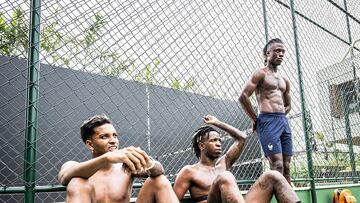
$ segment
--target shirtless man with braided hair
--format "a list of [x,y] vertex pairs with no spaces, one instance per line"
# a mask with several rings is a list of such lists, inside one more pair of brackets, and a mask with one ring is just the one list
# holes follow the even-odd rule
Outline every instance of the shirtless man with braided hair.
[[[181,169],[176,178],[174,186],[174,190],[180,201],[189,190],[193,202],[206,203],[226,203],[230,202],[243,203],[269,203],[274,195],[280,203],[296,203],[300,202],[295,192],[287,182],[285,178],[277,171],[268,171],[262,174],[251,187],[247,194],[243,197],[240,192],[234,175],[229,171],[240,155],[243,149],[245,143],[246,135],[238,129],[230,125],[219,120],[215,116],[208,115],[203,118],[204,123],[209,125],[202,127],[195,131],[192,139],[193,145],[193,149],[197,158],[199,158],[199,162],[194,164],[185,166]],[[225,131],[234,139],[234,143],[230,147],[228,151],[222,156],[221,135],[212,125]]]
[[[283,174],[287,180],[291,185],[290,172],[290,163],[293,152],[292,138],[291,131],[286,114],[288,114],[291,109],[290,86],[289,80],[285,77],[279,75],[278,68],[281,64],[284,58],[285,51],[284,44],[280,39],[276,38],[271,40],[264,46],[263,53],[265,60],[265,66],[255,71],[245,85],[241,94],[239,100],[244,110],[253,122],[253,130],[257,132],[264,153],[268,160],[272,170],[276,170]],[[249,99],[249,97],[255,92],[260,112],[258,116],[254,110]]]

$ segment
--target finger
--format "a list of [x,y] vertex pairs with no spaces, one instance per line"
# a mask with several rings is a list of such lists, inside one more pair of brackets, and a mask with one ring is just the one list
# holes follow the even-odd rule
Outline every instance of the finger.
[[145,168],[147,168],[151,161],[152,161],[150,157],[150,156],[147,155],[145,158],[146,163]]
[[144,168],[146,167],[147,163],[148,156],[147,155],[144,151],[138,148],[136,148],[131,152],[133,156],[134,155],[140,162],[139,164]]
[[125,158],[123,161],[124,164],[129,168],[131,172],[135,172],[136,170],[136,169],[134,165],[130,160],[129,158]]
[[124,172],[128,174],[129,174],[133,173],[131,169],[124,163],[123,168]]
[[137,171],[138,170],[142,170],[143,168],[141,164],[141,161],[132,153],[128,153],[127,156],[134,165]]
[[139,147],[134,148],[136,147],[134,147],[132,150],[137,153],[139,153],[136,155],[140,155],[139,159],[141,160],[141,164],[146,165],[147,160],[149,159],[149,155],[143,150]]
[[152,164],[153,166],[154,159],[153,161],[152,157],[147,154],[146,153],[145,151],[144,154],[144,158],[146,162],[145,169],[149,168]]
[[131,153],[135,153],[133,155],[137,157],[140,161],[143,168],[146,168],[149,164],[150,159],[146,152],[142,150],[138,147],[135,147],[137,148],[130,146],[127,150],[131,152]]

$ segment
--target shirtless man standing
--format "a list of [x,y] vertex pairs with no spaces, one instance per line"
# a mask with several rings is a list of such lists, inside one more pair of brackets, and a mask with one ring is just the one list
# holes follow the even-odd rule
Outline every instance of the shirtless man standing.
[[262,174],[258,179],[251,187],[247,193],[244,200],[240,192],[233,174],[229,171],[234,163],[239,157],[244,146],[246,135],[236,128],[219,120],[215,116],[208,115],[203,118],[204,123],[213,125],[227,132],[235,141],[230,147],[228,151],[222,157],[221,136],[212,126],[204,126],[195,131],[192,139],[193,147],[196,156],[200,159],[198,163],[185,166],[181,169],[176,178],[174,186],[174,190],[178,198],[182,199],[187,191],[189,191],[193,202],[210,203],[242,203],[246,202],[251,203],[269,203],[274,193],[279,203],[296,203],[300,202],[295,192],[287,182],[285,178],[277,171],[268,171]]
[[[279,75],[278,74],[278,66],[282,63],[285,51],[283,42],[280,39],[276,38],[269,41],[264,48],[263,51],[266,66],[255,71],[246,84],[239,99],[242,106],[247,114],[253,122],[253,130],[257,132],[264,153],[270,164],[270,168],[278,171],[283,174],[287,181],[291,184],[290,175],[290,162],[293,151],[291,131],[286,117],[284,116],[291,110],[290,87],[290,83],[288,79]],[[255,91],[256,97],[260,112],[259,116],[257,116],[250,102],[249,98],[253,93]]]
[[118,150],[119,144],[118,135],[109,118],[103,115],[97,115],[86,120],[81,127],[81,137],[92,155],[92,159],[82,162],[68,161],[62,166],[58,176],[59,182],[63,185],[67,185],[66,203],[91,202],[111,202],[128,203],[130,199],[134,177],[148,177],[144,183],[138,195],[136,202],[149,202],[178,203],[178,199],[173,191],[170,183],[164,175],[164,170],[161,164],[150,157],[141,148],[129,147]]

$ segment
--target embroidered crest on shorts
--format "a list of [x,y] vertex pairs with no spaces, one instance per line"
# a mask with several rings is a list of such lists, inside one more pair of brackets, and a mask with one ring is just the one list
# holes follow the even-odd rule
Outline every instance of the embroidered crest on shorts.
[[268,144],[268,148],[271,152],[273,148],[273,147],[272,143],[270,143]]

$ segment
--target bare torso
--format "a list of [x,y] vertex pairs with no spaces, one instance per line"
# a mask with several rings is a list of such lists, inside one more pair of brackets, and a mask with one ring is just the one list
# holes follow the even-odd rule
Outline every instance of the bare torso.
[[255,92],[257,101],[261,112],[285,112],[284,102],[284,98],[283,95],[286,89],[286,83],[283,77],[282,77],[277,73],[272,72],[265,68],[261,69],[265,74],[264,78],[261,81],[256,88]]
[[[217,175],[226,170],[225,169],[225,168],[219,165],[215,166],[217,167],[206,166],[199,163],[192,165],[188,168],[191,172],[191,185],[189,189],[192,198],[195,198],[207,195],[209,192],[212,184]],[[200,202],[202,203],[206,203],[207,201],[205,200]]]
[[130,199],[132,189],[132,185],[133,179],[130,173],[124,171],[123,164],[112,164],[112,168],[104,169],[98,171],[88,179],[89,183],[94,187],[95,193],[96,201],[100,203],[114,202],[121,203],[128,203]]

